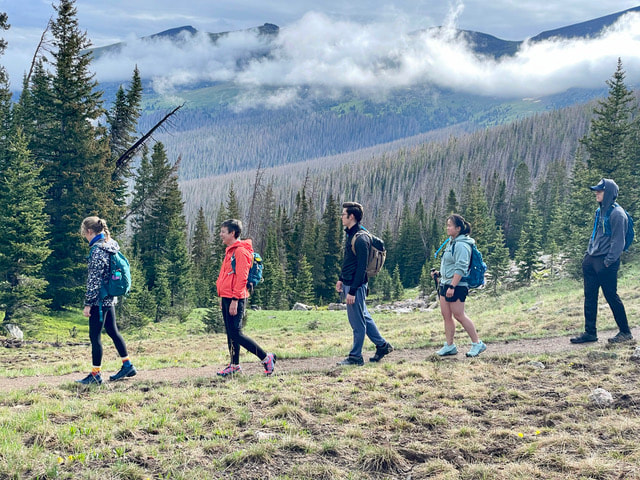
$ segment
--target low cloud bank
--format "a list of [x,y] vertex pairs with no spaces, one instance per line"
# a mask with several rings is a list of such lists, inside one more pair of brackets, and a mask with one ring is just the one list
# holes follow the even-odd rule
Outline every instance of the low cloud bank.
[[281,31],[275,39],[246,31],[231,33],[213,43],[207,34],[185,35],[178,43],[160,38],[151,40],[129,39],[117,54],[101,56],[93,64],[99,81],[127,81],[136,63],[144,78],[152,78],[154,90],[163,94],[179,94],[180,88],[206,82],[232,82],[245,92],[239,96],[239,107],[259,104],[275,108],[296,102],[302,90],[319,97],[336,97],[346,90],[357,91],[364,95],[380,96],[393,90],[419,85],[432,85],[468,93],[509,98],[537,97],[561,92],[573,87],[598,88],[614,73],[618,57],[622,58],[629,85],[640,84],[640,13],[628,13],[599,37],[587,39],[552,39],[537,43],[525,42],[514,56],[496,59],[475,54],[466,37],[455,29],[456,19],[461,7],[459,3],[446,20],[444,28],[409,32],[409,23],[400,19],[390,24],[364,24],[334,19],[320,13],[311,12]]

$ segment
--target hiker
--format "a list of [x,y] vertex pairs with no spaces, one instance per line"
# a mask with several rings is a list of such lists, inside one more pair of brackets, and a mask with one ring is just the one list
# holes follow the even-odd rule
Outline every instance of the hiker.
[[240,345],[261,360],[265,375],[272,375],[276,361],[276,355],[272,353],[266,353],[255,341],[243,334],[242,329],[242,321],[246,306],[246,301],[249,294],[247,288],[247,282],[253,259],[252,239],[240,240],[242,225],[241,220],[229,219],[222,223],[220,231],[220,237],[226,248],[224,257],[216,284],[218,295],[221,299],[220,304],[224,321],[230,358],[230,363],[217,374],[224,377],[241,372],[241,367],[239,363]]
[[365,335],[376,345],[376,352],[369,360],[373,362],[378,362],[386,355],[393,351],[393,347],[381,336],[375,323],[367,309],[365,301],[368,290],[366,269],[370,248],[371,236],[362,234],[357,235],[354,246],[355,254],[352,249],[352,239],[361,228],[360,223],[363,216],[363,209],[360,204],[353,202],[347,202],[342,205],[343,210],[341,215],[342,223],[345,228],[346,238],[343,263],[336,289],[346,301],[348,319],[353,331],[353,344],[351,350],[346,358],[338,363],[338,365],[364,365],[362,351]]
[[570,343],[581,343],[594,342],[598,341],[596,324],[599,291],[600,287],[610,307],[619,331],[614,337],[607,339],[611,343],[619,343],[629,341],[633,339],[628,323],[625,308],[617,292],[617,275],[620,265],[620,257],[625,247],[625,239],[628,227],[627,215],[624,209],[615,203],[619,190],[618,185],[612,179],[603,179],[596,185],[589,188],[595,192],[595,198],[599,205],[595,215],[594,226],[582,264],[584,283],[584,307],[585,329],[582,334],[570,339]]
[[118,298],[108,295],[103,297],[100,292],[110,274],[110,254],[119,251],[119,245],[110,235],[106,221],[96,216],[84,218],[81,225],[81,234],[89,242],[90,252],[88,258],[88,273],[83,315],[89,318],[89,333],[92,350],[92,370],[90,374],[77,382],[85,385],[102,383],[101,370],[103,351],[101,340],[101,334],[103,327],[112,340],[117,351],[122,361],[122,368],[115,374],[110,376],[108,380],[115,381],[136,375],[137,371],[129,359],[125,342],[116,325],[115,305]]
[[472,345],[466,356],[475,357],[486,350],[486,346],[479,338],[474,324],[465,311],[465,301],[468,294],[468,283],[462,279],[467,274],[471,261],[472,245],[476,242],[470,237],[471,231],[471,226],[461,215],[453,214],[447,218],[446,229],[449,240],[441,259],[440,271],[431,271],[431,277],[439,280],[439,287],[438,291],[441,313],[443,317],[446,340],[443,347],[435,353],[440,356],[454,355],[458,353],[454,338],[456,327],[454,318],[460,323],[471,339]]

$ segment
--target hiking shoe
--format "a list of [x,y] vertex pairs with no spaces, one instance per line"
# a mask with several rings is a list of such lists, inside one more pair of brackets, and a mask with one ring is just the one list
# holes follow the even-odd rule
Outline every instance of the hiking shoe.
[[109,379],[111,381],[116,381],[124,378],[136,376],[137,372],[132,363],[127,366],[123,365],[119,371],[115,374],[110,376]]
[[455,343],[450,345],[446,342],[445,342],[443,347],[435,353],[440,356],[456,355],[458,352],[457,348],[455,344]]
[[621,343],[633,340],[633,337],[631,333],[625,333],[619,332],[613,337],[608,339],[609,344],[610,343]]
[[467,357],[477,357],[478,355],[486,350],[486,346],[481,340],[477,343],[473,343],[472,341],[472,346],[469,352],[465,353]]
[[574,344],[578,344],[592,342],[597,342],[599,338],[595,335],[589,334],[585,332],[578,336],[574,337],[570,339],[570,342]]
[[371,357],[369,359],[370,362],[378,362],[386,355],[390,353],[394,350],[393,346],[387,342],[382,346],[380,347],[376,347],[376,353]]
[[240,373],[242,369],[241,369],[240,365],[234,365],[230,364],[220,371],[217,372],[217,375],[224,377],[235,374]]
[[268,376],[272,374],[273,372],[276,361],[276,355],[273,353],[268,353],[266,358],[261,362],[264,366],[264,374]]
[[88,375],[84,378],[80,380],[76,380],[76,384],[77,383],[85,385],[97,384],[98,385],[102,384],[102,378],[100,374],[99,373],[95,375],[91,374]]
[[364,365],[364,361],[362,357],[355,357],[349,356],[343,360],[339,362],[337,362],[337,365],[342,366],[360,366]]

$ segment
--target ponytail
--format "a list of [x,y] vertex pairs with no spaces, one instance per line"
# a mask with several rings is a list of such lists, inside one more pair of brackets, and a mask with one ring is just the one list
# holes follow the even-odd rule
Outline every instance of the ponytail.
[[449,216],[447,220],[451,220],[455,226],[460,228],[460,235],[471,235],[471,227],[470,223],[465,220],[461,215],[453,214]]
[[82,222],[80,232],[83,236],[88,230],[90,230],[97,234],[103,233],[108,241],[111,237],[106,221],[96,216],[91,216],[86,218]]

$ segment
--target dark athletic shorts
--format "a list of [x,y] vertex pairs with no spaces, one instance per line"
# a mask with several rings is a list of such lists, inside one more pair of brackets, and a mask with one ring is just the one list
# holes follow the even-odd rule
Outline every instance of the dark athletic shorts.
[[453,302],[458,301],[464,302],[468,294],[468,287],[464,286],[456,286],[454,291],[454,295],[450,298],[446,296],[447,285],[442,285],[440,288],[440,296],[444,298],[448,302]]

